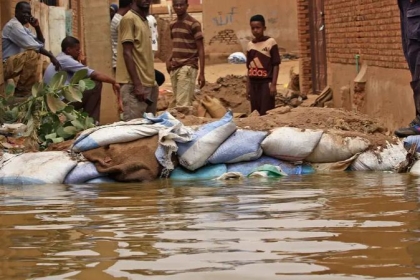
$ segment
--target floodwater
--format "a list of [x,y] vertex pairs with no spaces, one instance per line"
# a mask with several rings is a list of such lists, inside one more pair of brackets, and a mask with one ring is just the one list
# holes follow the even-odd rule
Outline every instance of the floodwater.
[[142,279],[146,278],[157,279],[328,279],[418,279],[420,275],[420,215],[419,193],[420,179],[407,175],[380,173],[339,173],[333,174],[289,177],[273,181],[172,183],[166,181],[145,184],[117,185],[57,185],[12,187],[0,186],[0,279]]

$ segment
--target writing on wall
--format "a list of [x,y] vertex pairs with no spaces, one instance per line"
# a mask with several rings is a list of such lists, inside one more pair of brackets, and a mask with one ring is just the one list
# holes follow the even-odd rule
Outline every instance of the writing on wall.
[[226,14],[222,12],[218,12],[218,16],[212,18],[213,23],[217,26],[225,26],[233,23],[236,13],[237,7],[231,7],[230,10],[230,12],[226,13]]

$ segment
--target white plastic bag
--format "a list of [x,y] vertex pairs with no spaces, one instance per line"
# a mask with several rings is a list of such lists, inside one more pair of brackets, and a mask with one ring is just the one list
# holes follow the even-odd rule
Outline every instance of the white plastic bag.
[[236,52],[229,55],[228,59],[228,63],[233,64],[245,64],[246,62],[246,57],[244,53],[240,52]]
[[354,156],[355,155],[364,151],[369,147],[370,143],[368,140],[360,137],[343,137],[339,135],[328,133],[324,133],[319,143],[315,148],[311,154],[304,161],[315,163],[331,163],[335,162],[344,161]]
[[318,144],[323,134],[322,130],[301,129],[288,127],[282,127],[274,130],[262,143],[262,147],[266,155],[276,158],[288,161],[301,161],[307,157],[314,149]]

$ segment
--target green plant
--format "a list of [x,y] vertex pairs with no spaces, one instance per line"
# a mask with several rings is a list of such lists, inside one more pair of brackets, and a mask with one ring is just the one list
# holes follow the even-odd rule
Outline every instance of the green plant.
[[7,123],[20,122],[27,125],[27,130],[24,137],[27,137],[28,145],[33,147],[40,145],[40,149],[45,148],[51,143],[59,143],[72,138],[79,132],[89,128],[94,127],[94,120],[88,116],[87,112],[79,112],[70,104],[73,102],[82,102],[83,91],[93,89],[95,84],[92,80],[84,78],[87,77],[87,70],[80,70],[74,74],[70,82],[66,85],[67,77],[67,73],[62,71],[55,74],[49,84],[39,83],[35,84],[32,88],[32,95],[24,101],[20,103],[13,104],[13,86],[7,85],[4,96],[0,96],[0,122]]

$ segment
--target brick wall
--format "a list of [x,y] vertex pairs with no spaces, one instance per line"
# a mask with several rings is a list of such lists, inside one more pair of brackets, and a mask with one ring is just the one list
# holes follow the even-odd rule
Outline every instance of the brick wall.
[[300,63],[300,87],[302,92],[306,94],[310,92],[312,88],[311,65],[311,42],[310,38],[309,17],[309,0],[297,0],[298,22],[298,37],[299,41]]
[[397,1],[393,0],[325,0],[325,19],[327,42],[327,54],[328,62],[332,63],[349,64],[355,64],[355,55],[360,55],[361,61],[367,62],[369,66],[374,66],[399,69],[407,67],[402,52],[400,33],[400,21]]

